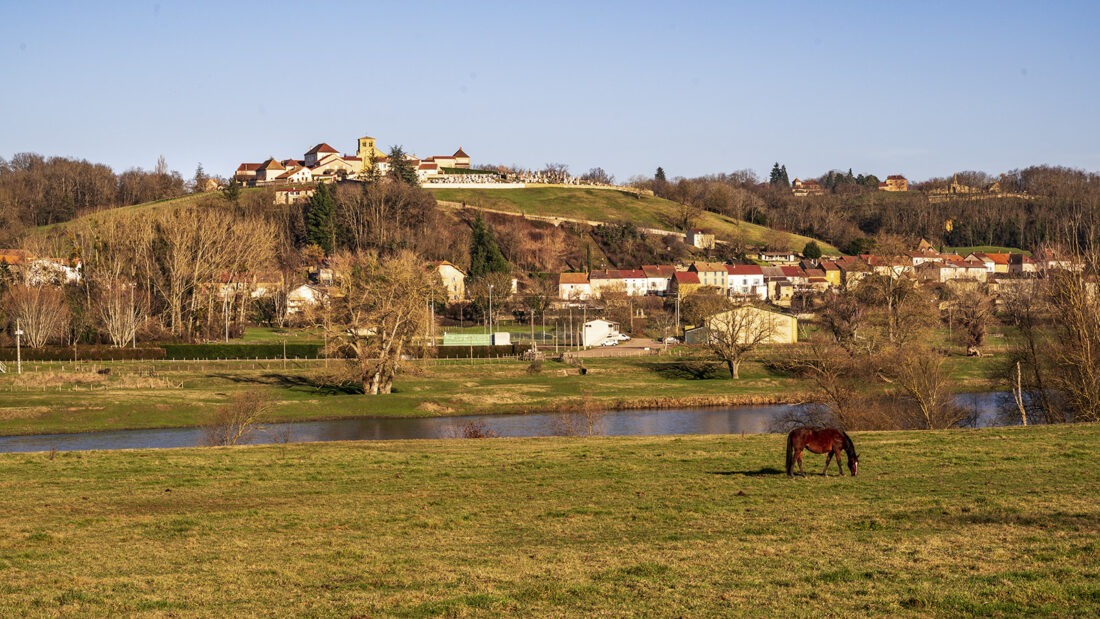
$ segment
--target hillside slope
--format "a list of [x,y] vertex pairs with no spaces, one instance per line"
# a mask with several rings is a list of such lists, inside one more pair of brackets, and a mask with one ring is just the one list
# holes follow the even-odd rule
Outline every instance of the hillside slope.
[[[608,222],[631,222],[641,227],[676,230],[677,205],[670,201],[650,196],[639,196],[630,192],[604,188],[580,187],[541,186],[518,189],[466,189],[428,188],[439,201],[463,203],[469,206],[523,214]],[[799,235],[790,234],[705,211],[700,217],[698,227],[714,232],[719,240],[740,240],[747,245],[762,245],[780,242],[792,250],[800,251],[811,238]],[[818,239],[817,244],[828,254],[839,254],[838,249]]]
[[[677,205],[670,201],[650,196],[639,196],[626,191],[599,188],[543,186],[520,189],[429,189],[437,200],[510,213],[612,223],[630,222],[641,227],[672,231],[676,230]],[[700,216],[698,226],[713,232],[719,240],[738,240],[748,246],[782,245],[800,252],[808,241],[815,240],[826,254],[839,254],[837,248],[823,241],[784,232],[704,211]],[[70,221],[39,228],[39,233],[64,228],[92,219],[103,220],[119,217],[146,216],[155,212],[192,205],[218,196],[210,194],[195,194],[177,198],[102,210]],[[243,197],[262,189],[247,189],[242,192]]]

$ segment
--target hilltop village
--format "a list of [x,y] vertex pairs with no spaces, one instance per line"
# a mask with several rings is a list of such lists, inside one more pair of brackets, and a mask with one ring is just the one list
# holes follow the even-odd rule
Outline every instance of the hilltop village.
[[[383,176],[389,173],[391,164],[387,155],[377,148],[375,137],[365,136],[359,138],[355,155],[342,154],[327,143],[320,143],[305,152],[301,159],[279,159],[273,156],[260,163],[241,163],[234,174],[235,180],[246,186],[257,186],[353,180],[367,177],[371,175]],[[421,159],[413,155],[405,155],[405,160],[415,171],[420,182],[444,182],[449,177],[458,176],[464,178],[470,174],[470,158],[460,146],[453,154],[433,156]]]

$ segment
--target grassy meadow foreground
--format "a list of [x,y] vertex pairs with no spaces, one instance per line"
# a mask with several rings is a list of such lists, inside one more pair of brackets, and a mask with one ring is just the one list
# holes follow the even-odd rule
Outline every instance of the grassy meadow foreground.
[[[316,444],[148,451],[0,454],[0,605],[7,616],[109,615],[146,616],[772,616],[823,614],[839,616],[1095,616],[1100,609],[1100,454],[1100,425],[966,431],[853,434],[861,457],[861,477],[788,479],[782,474],[784,441],[780,435],[466,440]],[[807,456],[808,468],[820,471],[822,456]]]

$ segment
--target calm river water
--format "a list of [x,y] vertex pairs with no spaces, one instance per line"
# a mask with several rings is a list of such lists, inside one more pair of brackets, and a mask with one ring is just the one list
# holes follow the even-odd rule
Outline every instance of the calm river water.
[[[763,433],[777,431],[774,423],[799,410],[799,406],[787,405],[748,406],[608,411],[589,417],[573,413],[550,413],[515,415],[483,415],[429,418],[362,418],[267,425],[250,436],[247,442],[254,444],[296,442],[460,438],[465,429],[474,425],[501,437],[526,437],[594,433],[602,436]],[[137,430],[0,437],[0,452],[62,451],[189,447],[201,444],[203,431],[195,428]],[[1003,393],[959,394],[957,403],[974,412],[969,426],[986,427],[1005,424],[999,412],[1011,394]]]

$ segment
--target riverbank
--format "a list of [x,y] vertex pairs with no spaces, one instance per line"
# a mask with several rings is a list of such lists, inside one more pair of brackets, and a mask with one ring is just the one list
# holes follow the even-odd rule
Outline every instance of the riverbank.
[[[412,364],[395,382],[395,394],[369,397],[338,386],[336,361],[159,361],[136,362],[26,363],[24,375],[0,375],[0,435],[41,434],[200,426],[209,421],[215,411],[242,390],[258,391],[274,404],[267,421],[274,423],[368,417],[428,417],[486,414],[799,403],[815,399],[811,382],[776,371],[758,361],[744,364],[741,380],[731,381],[721,364],[707,360],[668,356],[586,359],[584,375],[577,367],[551,360],[544,361],[539,372],[532,372],[529,363],[515,360],[436,360]],[[990,360],[951,359],[959,391],[995,390]]]
[[[12,615],[204,616],[212,615],[481,616],[784,616],[814,614],[861,616],[1093,616],[1100,610],[1100,558],[1094,533],[1100,526],[1099,425],[930,432],[852,433],[860,455],[860,477],[788,479],[784,476],[782,436],[749,436],[511,439],[270,445],[261,447],[0,455],[0,571],[0,603]],[[807,455],[807,470],[820,470],[824,458]]]

